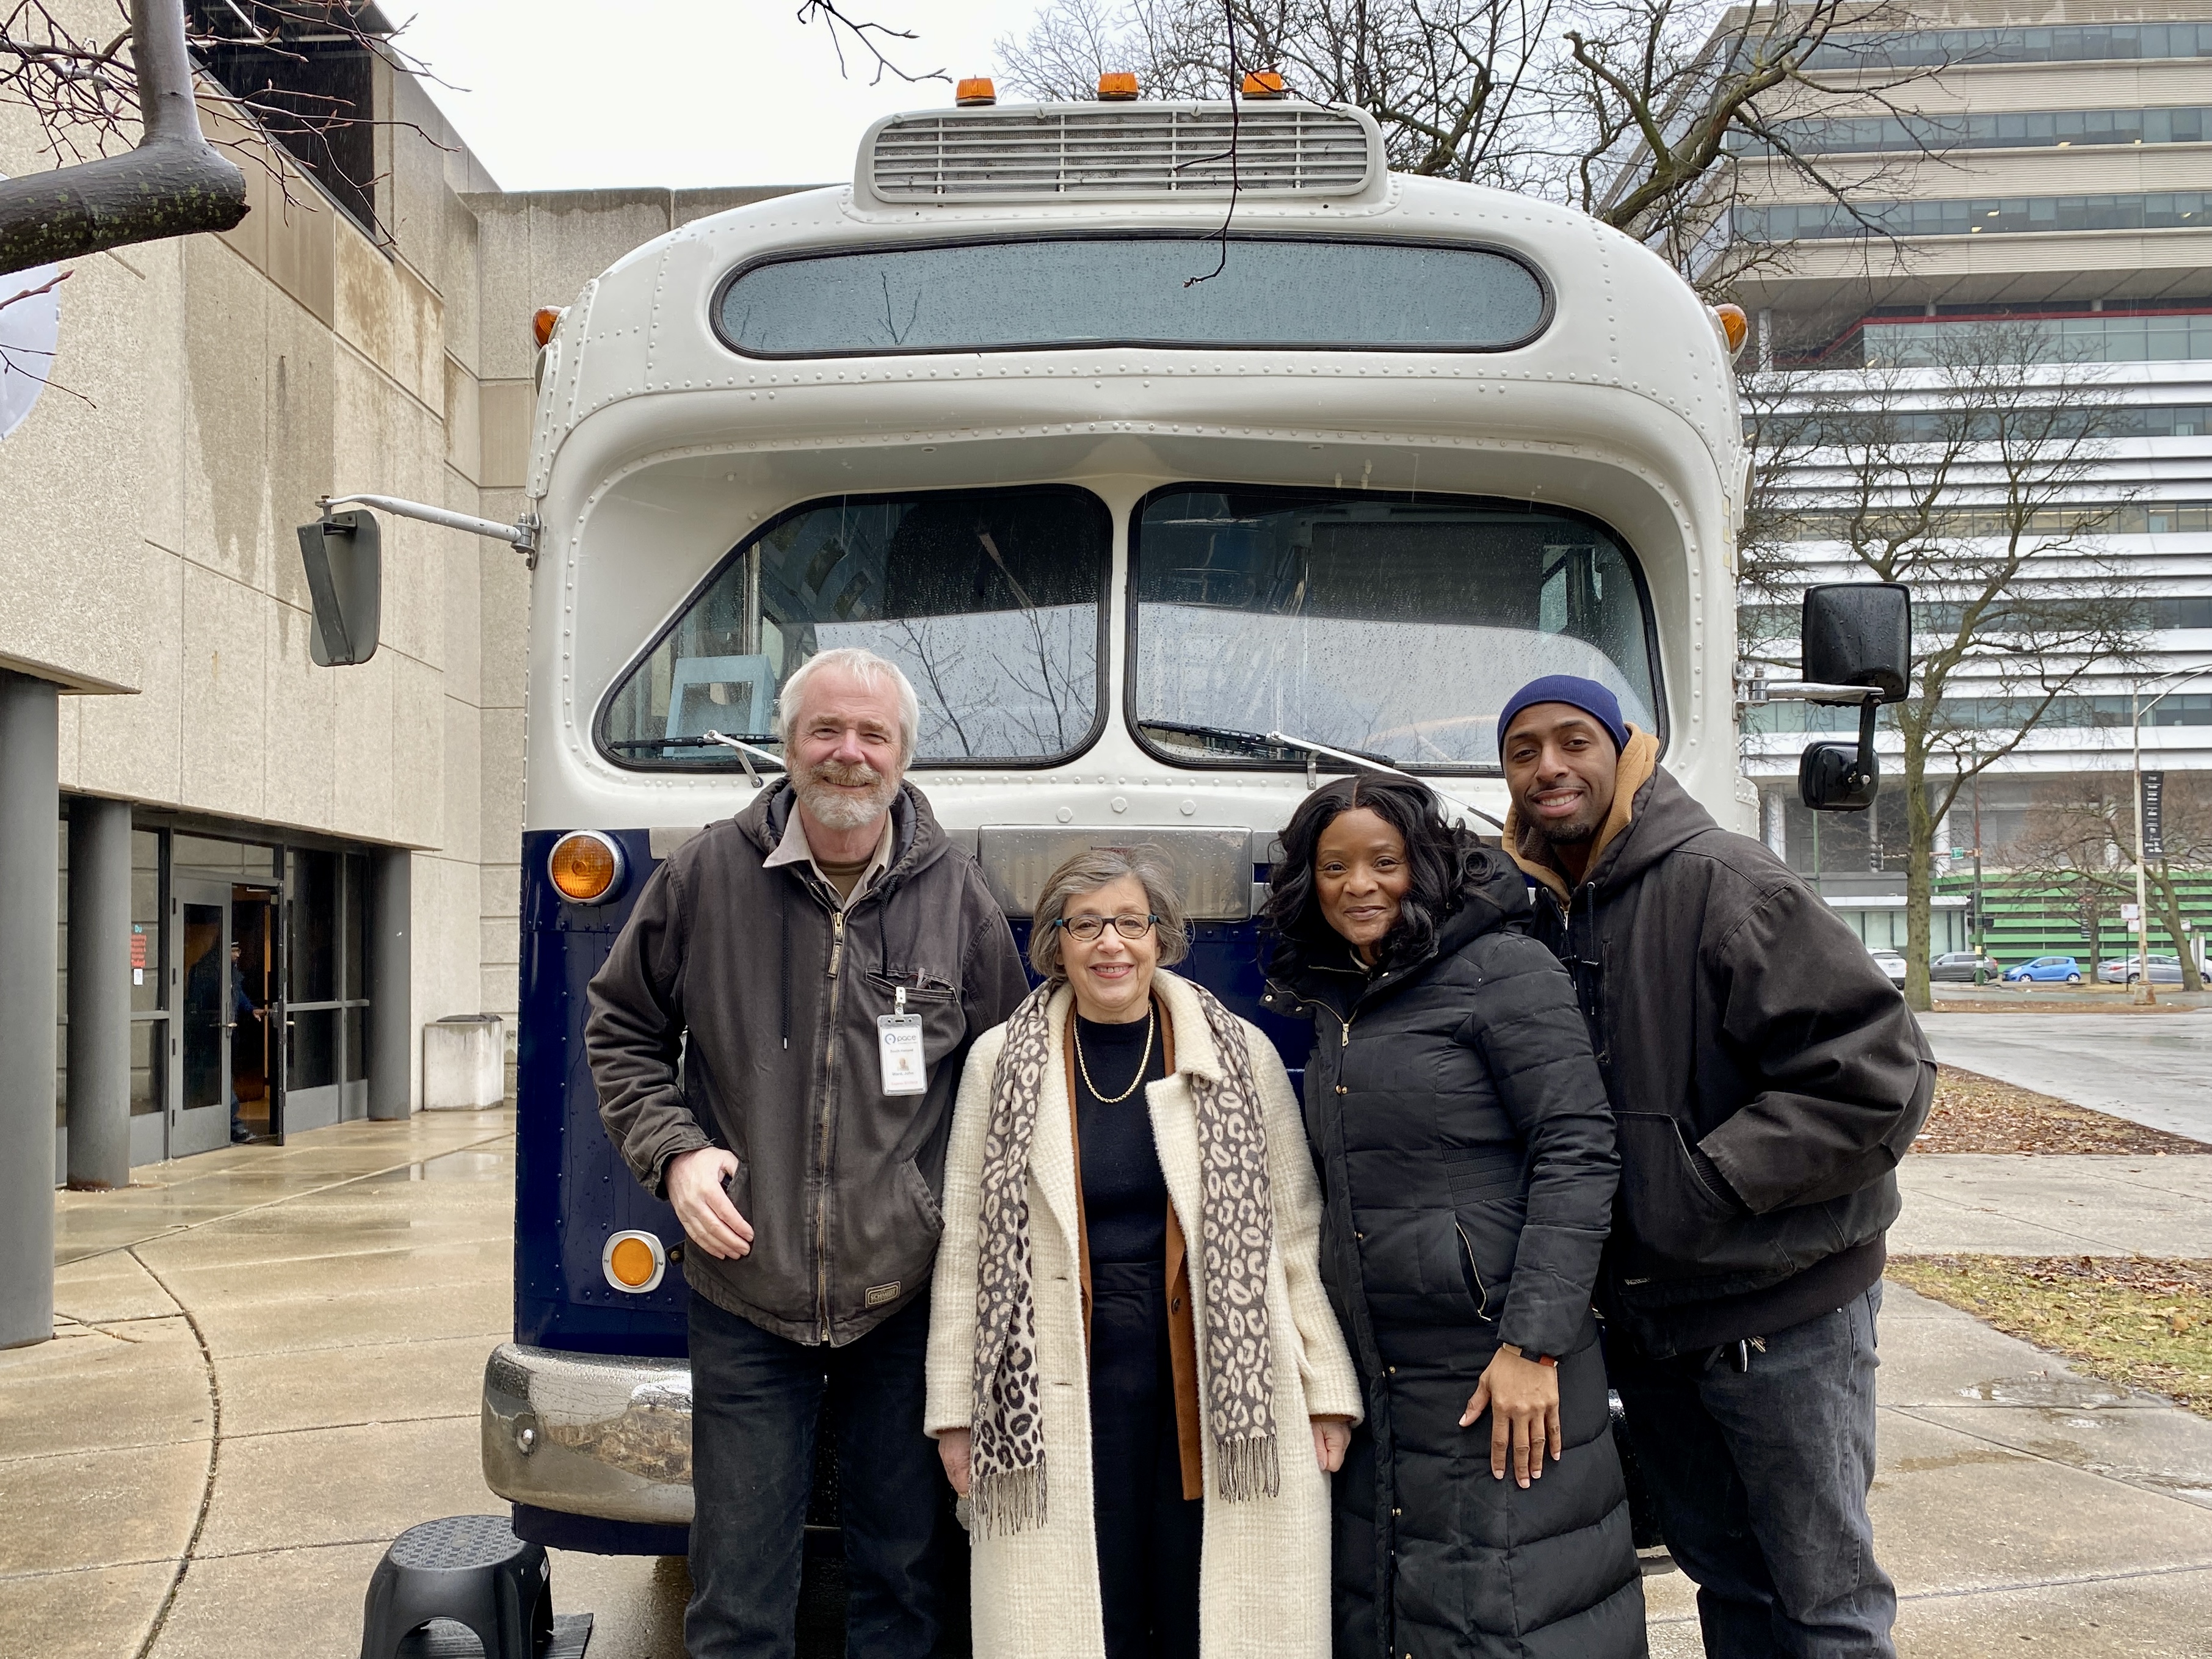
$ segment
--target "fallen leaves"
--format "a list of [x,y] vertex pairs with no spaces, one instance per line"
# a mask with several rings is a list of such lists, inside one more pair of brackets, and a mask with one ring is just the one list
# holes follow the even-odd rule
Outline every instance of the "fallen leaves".
[[1911,1150],[1939,1153],[2185,1155],[2212,1153],[2212,1146],[2154,1129],[1973,1073],[1941,1066],[1930,1116]]

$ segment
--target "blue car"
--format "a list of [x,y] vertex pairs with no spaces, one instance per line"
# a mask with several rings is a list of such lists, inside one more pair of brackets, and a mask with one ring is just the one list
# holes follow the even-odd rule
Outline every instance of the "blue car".
[[2075,957],[2053,955],[2039,957],[2004,971],[2002,978],[2007,983],[2045,982],[2082,983],[2084,975]]

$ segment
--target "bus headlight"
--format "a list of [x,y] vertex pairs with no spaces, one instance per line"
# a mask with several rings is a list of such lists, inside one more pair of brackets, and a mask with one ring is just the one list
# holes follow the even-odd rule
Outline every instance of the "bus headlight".
[[609,1285],[620,1291],[641,1294],[657,1288],[664,1278],[667,1263],[666,1254],[659,1237],[644,1231],[625,1231],[611,1235],[603,1249],[602,1268]]
[[586,905],[602,904],[619,896],[623,887],[627,862],[618,841],[598,830],[577,830],[563,836],[555,843],[548,860],[548,874],[555,888],[569,902]]

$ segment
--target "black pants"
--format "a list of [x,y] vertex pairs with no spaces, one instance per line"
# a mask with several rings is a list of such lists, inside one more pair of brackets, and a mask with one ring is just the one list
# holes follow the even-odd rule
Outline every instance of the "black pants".
[[965,1550],[934,1443],[921,1431],[928,1307],[926,1295],[858,1340],[838,1348],[793,1343],[724,1311],[695,1292],[689,1299],[695,1514],[690,1555],[694,1591],[685,1618],[689,1659],[791,1659],[794,1652],[805,1518],[812,1482],[817,1430],[836,1435],[841,1519],[848,1583],[847,1652],[856,1659],[927,1659],[945,1650],[965,1577]]
[[1199,1650],[1199,1591],[1204,1501],[1183,1498],[1163,1262],[1094,1264],[1090,1390],[1095,1515],[1107,1659],[1195,1659]]
[[1729,1350],[1655,1361],[1633,1353],[1626,1340],[1609,1343],[1610,1374],[1625,1407],[1627,1426],[1672,1556],[1698,1588],[1698,1603],[1708,1659],[1891,1659],[1895,1589],[1875,1560],[1866,1504],[1875,1463],[1875,1325],[1881,1292],[1879,1282],[1842,1308],[1758,1340],[1740,1372]]

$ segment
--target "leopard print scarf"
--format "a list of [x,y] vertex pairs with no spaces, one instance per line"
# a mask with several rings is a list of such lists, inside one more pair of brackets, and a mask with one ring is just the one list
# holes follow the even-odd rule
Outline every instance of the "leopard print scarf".
[[[1047,1484],[1028,1195],[1030,1153],[1048,1067],[1056,1066],[1048,1011],[1056,984],[1036,989],[1012,1015],[994,1079],[981,1181],[976,1353],[972,1382],[971,1507],[981,1535],[1017,1533],[1046,1520]],[[1193,984],[1221,1060],[1218,1081],[1185,1074],[1194,1103],[1203,1185],[1199,1250],[1206,1328],[1208,1429],[1212,1439],[1218,1493],[1227,1502],[1279,1492],[1279,1464],[1272,1396],[1272,1351],[1266,1297],[1273,1221],[1264,1124],[1243,1031],[1235,1018],[1204,988]]]

